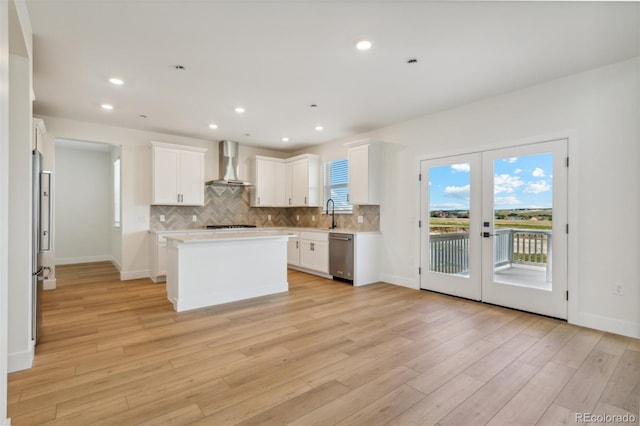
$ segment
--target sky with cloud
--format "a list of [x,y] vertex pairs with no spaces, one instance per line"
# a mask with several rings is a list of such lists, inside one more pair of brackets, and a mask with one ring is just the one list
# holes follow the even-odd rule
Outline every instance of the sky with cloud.
[[[527,156],[507,158],[494,161],[494,209],[552,208],[552,182],[553,158],[551,153]],[[454,164],[454,165],[434,167],[429,169],[430,210],[469,210],[470,184],[470,169],[469,164]]]

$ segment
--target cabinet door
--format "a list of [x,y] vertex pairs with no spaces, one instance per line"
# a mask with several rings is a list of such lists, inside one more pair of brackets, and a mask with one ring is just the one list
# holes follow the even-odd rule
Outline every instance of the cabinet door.
[[349,202],[352,204],[369,204],[369,146],[361,146],[359,147],[351,148],[348,153],[349,169],[349,180],[348,184],[349,190]]
[[179,156],[180,154],[178,150],[163,148],[154,148],[153,153],[153,195],[152,204],[166,204],[164,205],[178,204],[179,185],[178,172]]
[[285,206],[285,164],[279,161],[261,158],[255,159],[255,185],[251,200],[252,206],[267,206],[280,207]]
[[291,265],[296,265],[296,266],[300,264],[300,242],[299,238],[289,238],[287,248],[287,263]]
[[304,240],[300,239],[300,251],[299,256],[300,254],[299,266],[311,269],[315,269],[315,254],[313,248],[314,241]]
[[181,200],[180,204],[187,205],[204,205],[204,157],[202,153],[186,151],[181,151],[179,157],[179,192],[181,195]]
[[314,242],[314,265],[313,269],[325,273],[329,273],[329,263],[328,242],[318,242]]
[[157,245],[157,265],[156,276],[166,276],[167,256],[167,243],[162,243]]
[[296,206],[308,206],[309,176],[308,159],[302,159],[291,163],[291,198],[292,200],[291,205]]

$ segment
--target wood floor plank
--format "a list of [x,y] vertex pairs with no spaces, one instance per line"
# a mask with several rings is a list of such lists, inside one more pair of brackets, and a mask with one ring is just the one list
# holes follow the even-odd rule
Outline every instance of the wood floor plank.
[[238,423],[239,426],[276,426],[289,423],[325,404],[336,399],[349,392],[351,390],[337,381],[333,380],[311,389],[306,392],[279,404],[254,416],[244,420]]
[[592,412],[617,365],[621,355],[614,355],[595,348],[586,359],[571,380],[557,397],[555,403],[576,412]]
[[541,368],[562,348],[566,345],[576,332],[576,328],[567,324],[560,323],[528,350],[519,357],[519,361],[526,362],[539,368]]
[[469,366],[477,361],[496,348],[495,344],[482,340],[480,340],[475,343],[457,352],[456,354],[423,373],[411,382],[410,385],[427,395],[434,391],[463,371]]
[[487,424],[499,426],[508,425],[528,425],[535,424],[542,417],[561,390],[574,374],[575,370],[562,365],[549,362],[507,403],[491,418]]
[[401,414],[390,420],[385,424],[396,425],[432,425],[436,424],[452,410],[482,386],[484,383],[469,376],[462,374],[455,377],[447,383],[437,392],[432,393],[415,404]]
[[639,409],[640,385],[637,378],[640,377],[640,353],[630,350],[626,350],[622,355],[611,377],[606,386],[600,399],[600,402],[608,405],[615,406],[632,413],[638,413]]
[[564,365],[575,369],[579,368],[591,351],[602,337],[604,333],[599,331],[587,329],[579,329],[576,333],[562,349],[556,353],[552,359],[553,362]]
[[486,383],[508,366],[524,352],[534,345],[539,340],[531,336],[523,335],[516,335],[510,340],[501,345],[465,370],[464,374],[474,377]]
[[305,426],[334,424],[353,414],[389,393],[402,386],[417,375],[418,373],[405,367],[400,366],[360,387],[346,394],[299,418],[295,421],[289,424],[294,425]]
[[563,424],[578,407],[613,413],[631,413],[639,404],[628,396],[638,392],[638,340],[573,326],[561,321],[430,292],[416,290],[380,283],[357,287],[289,270],[289,292],[177,313],[166,298],[166,286],[143,279],[120,281],[118,272],[108,261],[91,264],[61,266],[57,271],[58,289],[43,293],[44,322],[41,344],[37,345],[33,368],[8,375],[8,413],[15,425],[65,425],[204,424],[208,425],[361,424],[480,424],[487,422],[506,424]]
[[[512,363],[480,388],[473,394],[459,405],[448,415],[439,421],[439,425],[463,425],[484,424],[488,421],[528,382],[531,377],[538,372],[537,368],[528,364],[517,361]],[[466,376],[469,370],[463,372]]]
[[353,426],[358,425],[365,426],[385,424],[401,414],[426,396],[409,385],[404,385],[399,388],[391,392],[337,423],[337,425],[344,426],[348,425]]
[[544,414],[535,425],[542,426],[571,425],[575,425],[579,422],[576,421],[576,415],[573,411],[560,406],[555,404],[551,404]]

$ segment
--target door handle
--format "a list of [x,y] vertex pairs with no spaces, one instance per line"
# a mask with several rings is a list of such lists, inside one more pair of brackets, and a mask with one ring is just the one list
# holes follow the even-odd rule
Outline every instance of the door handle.
[[492,237],[490,236],[494,236],[497,234],[493,234],[489,232],[482,232],[481,235],[482,237],[487,238]]

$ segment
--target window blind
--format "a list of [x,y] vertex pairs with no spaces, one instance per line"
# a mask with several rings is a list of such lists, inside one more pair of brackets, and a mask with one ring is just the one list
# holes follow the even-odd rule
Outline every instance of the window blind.
[[348,159],[340,159],[325,163],[324,182],[324,201],[325,209],[328,199],[332,199],[334,202],[336,212],[352,212],[352,207],[348,202]]

